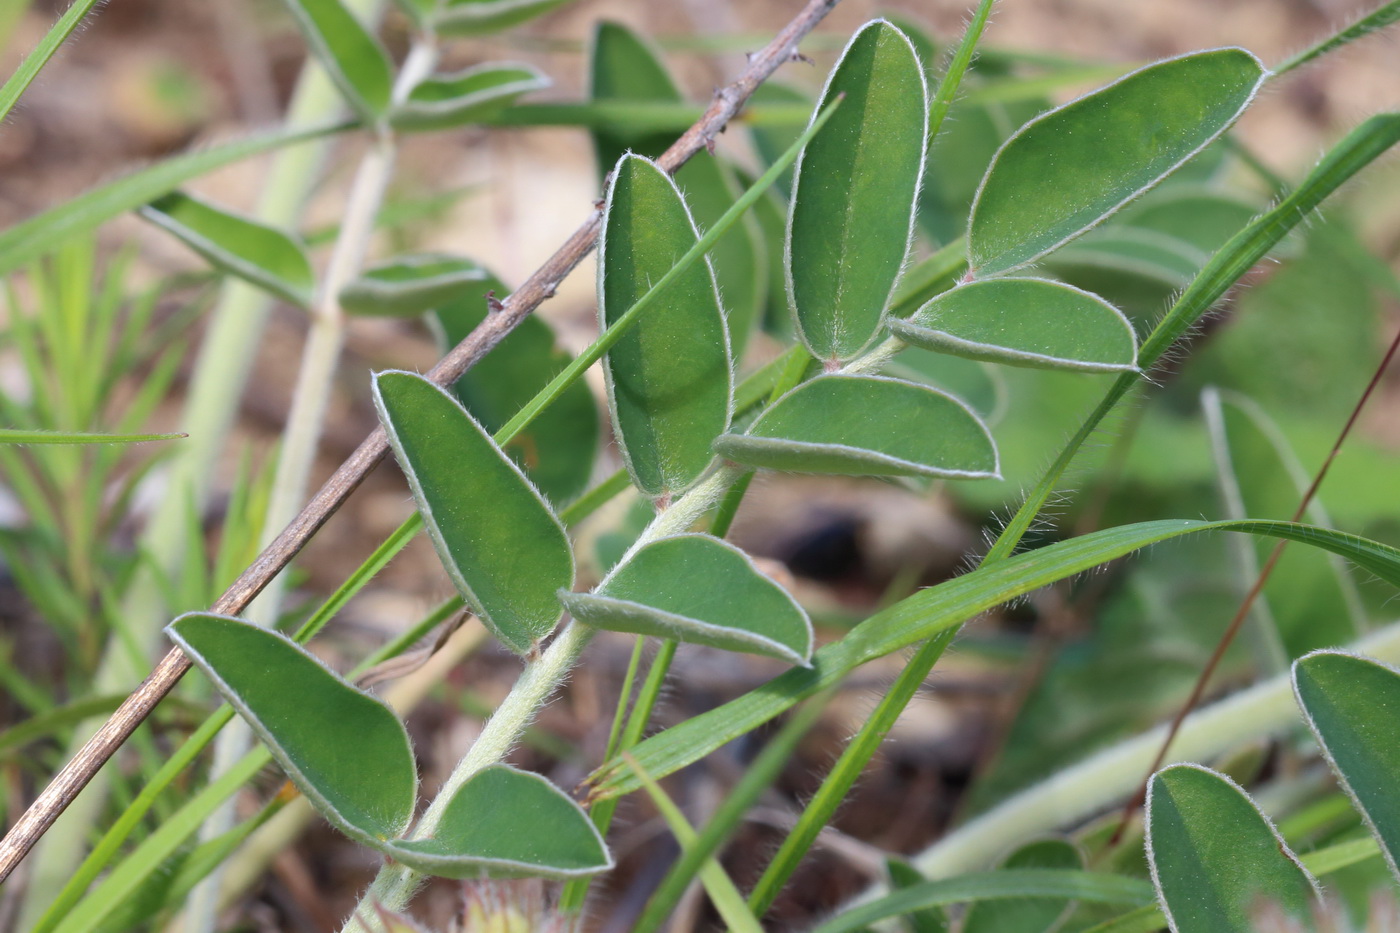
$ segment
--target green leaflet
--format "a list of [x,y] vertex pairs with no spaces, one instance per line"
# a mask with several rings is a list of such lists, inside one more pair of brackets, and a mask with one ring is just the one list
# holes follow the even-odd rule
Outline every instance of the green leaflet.
[[433,18],[433,24],[438,34],[444,36],[469,36],[498,31],[526,22],[570,1],[568,0],[442,0]]
[[[816,651],[811,669],[795,668],[743,696],[648,739],[631,750],[634,757],[653,777],[662,778],[778,715],[806,697],[839,682],[860,665],[952,629],[993,606],[1154,543],[1201,531],[1233,531],[1287,538],[1339,554],[1393,585],[1400,585],[1400,550],[1374,541],[1322,528],[1285,522],[1249,521],[1157,521],[1110,528],[1016,555],[923,590],[864,620],[840,640]],[[624,761],[612,760],[599,767],[592,776],[594,798],[608,798],[636,790],[639,785]]]
[[312,50],[353,109],[367,122],[374,123],[385,114],[390,105],[393,83],[392,68],[387,54],[377,38],[338,0],[285,0]]
[[485,282],[489,276],[478,264],[467,258],[438,253],[425,253],[396,257],[369,267],[361,276],[344,287],[339,296],[341,307],[350,314],[410,317],[418,315],[451,301],[475,283]]
[[927,147],[928,100],[923,68],[906,35],[884,20],[875,20],[856,32],[829,78],[817,105],[818,113],[839,95],[845,98],[825,129],[806,146],[795,170],[786,249],[789,296],[799,335],[817,360],[847,360],[857,356],[876,337],[913,237],[914,210]]
[[1400,801],[1394,792],[1400,771],[1400,730],[1395,712],[1400,706],[1400,674],[1378,661],[1334,651],[1318,651],[1299,659],[1292,668],[1295,696],[1335,772],[1378,841],[1392,873],[1400,877]]
[[[1073,899],[1061,898],[1023,898],[978,901],[970,906],[964,916],[961,933],[1002,933],[1007,930],[1023,933],[1046,933],[1057,928],[1073,907]],[[1009,854],[998,866],[999,870],[1047,869],[1051,870],[1080,871],[1085,870],[1084,854],[1076,845],[1065,839],[1049,838],[1027,843]]]
[[[599,442],[599,411],[586,382],[578,379],[503,447],[548,500],[557,505],[572,501],[584,491],[591,476]],[[483,428],[494,435],[568,365],[572,357],[557,345],[551,327],[536,315],[530,315],[460,378],[451,390]],[[433,312],[432,319],[441,333],[443,352],[460,342],[488,315],[485,293],[492,289],[499,298],[510,291],[489,273],[486,279]]]
[[932,388],[886,377],[831,374],[820,376],[796,387],[767,408],[744,434],[726,434],[715,441],[714,448],[723,457],[747,465],[794,472],[854,475],[927,476],[972,479],[998,476],[997,450],[985,425],[963,402]]
[[1298,861],[1270,821],[1241,788],[1226,776],[1197,765],[1176,765],[1155,773],[1149,783],[1146,814],[1147,850],[1155,885],[1172,930],[1178,933],[1252,933],[1261,927],[1257,912],[1265,901],[1290,916],[1306,918],[1319,892],[1315,881]]
[[0,275],[8,274],[26,263],[95,228],[101,223],[126,211],[137,208],[190,180],[220,167],[265,152],[343,131],[354,124],[338,123],[305,129],[282,131],[251,137],[173,157],[94,189],[0,232]]
[[1226,130],[1248,105],[1268,73],[1254,56],[1243,49],[1228,48],[1187,55],[1150,65],[1099,90],[1032,120],[1006,142],[989,167],[970,214],[968,237],[969,264],[979,277],[1001,274],[1030,263],[1087,230],[1156,183]]
[[574,567],[569,541],[557,517],[522,472],[451,395],[416,374],[392,371],[375,376],[374,399],[390,443],[408,481],[440,559],[467,602],[504,645],[522,655],[553,629],[561,613],[554,591],[572,586]]
[[500,878],[543,877],[565,880],[593,875],[611,868],[614,863],[599,833],[579,805],[541,776],[495,764],[475,774],[454,794],[431,838],[389,841],[375,846],[392,859],[423,873],[441,877],[473,879],[483,875]]
[[598,628],[642,634],[774,657],[796,664],[806,664],[812,655],[813,633],[808,615],[784,589],[758,569],[743,551],[715,537],[701,534],[684,534],[656,540],[637,551],[592,594],[559,593],[565,608],[575,619]]
[[[715,282],[708,262],[694,265],[671,286],[664,302],[622,335],[604,357],[604,371],[616,435],[630,474],[638,488],[650,496],[669,496],[683,491],[697,480],[713,460],[709,444],[728,427],[732,409],[733,378],[729,343]],[[598,245],[598,283],[600,327],[610,327],[652,287],[699,238],[684,201],[674,182],[657,165],[639,156],[625,156],[618,162],[608,188],[603,228]]]
[[894,335],[916,346],[970,358],[1030,367],[1098,372],[1135,371],[1137,347],[1133,326],[1117,308],[1095,295],[1066,284],[1038,278],[1000,278],[957,286],[925,304],[908,319],[891,318],[888,325]]
[[[928,908],[972,901],[981,902],[993,899],[1032,897],[1070,899],[1100,903],[1137,904],[1151,897],[1150,886],[1138,879],[1117,875],[1067,870],[1022,868],[970,874],[910,886],[866,904],[862,904],[815,928],[814,933],[856,933],[881,920]],[[1007,927],[1007,933],[1022,933],[1022,929]]]
[[487,63],[453,73],[431,76],[416,85],[405,100],[394,108],[389,121],[397,128],[410,131],[442,129],[484,122],[494,117],[523,94],[549,87],[552,82],[539,70],[527,64],[503,63]]
[[[685,103],[685,98],[657,53],[641,36],[619,24],[604,21],[595,28],[589,66],[591,103],[642,102]],[[764,299],[767,271],[763,235],[754,216],[746,215],[707,252],[725,305],[733,358],[740,359]],[[701,232],[714,225],[741,193],[729,163],[704,150],[694,155],[673,176]],[[600,174],[610,171],[627,151],[655,160],[675,141],[675,132],[630,132],[597,128],[592,134]]]
[[139,210],[143,217],[172,234],[201,255],[217,268],[240,277],[292,303],[305,307],[310,306],[315,288],[315,276],[300,240],[265,224],[215,206],[199,198],[176,191],[157,199]]
[[174,642],[209,676],[219,690],[262,739],[289,778],[327,820],[351,838],[373,846],[406,830],[413,814],[417,792],[417,771],[406,732],[395,714],[382,701],[350,686],[289,638],[232,617],[191,612],[178,618],[166,630]]

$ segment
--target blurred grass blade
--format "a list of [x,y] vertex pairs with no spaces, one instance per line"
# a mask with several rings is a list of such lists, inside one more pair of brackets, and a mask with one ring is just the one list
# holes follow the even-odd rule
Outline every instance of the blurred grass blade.
[[1225,131],[1247,107],[1268,73],[1254,56],[1243,49],[1228,48],[1183,56],[1148,66],[1100,90],[1036,118],[1011,137],[992,160],[972,207],[968,236],[970,266],[979,278],[1000,274],[1028,264],[1091,228],[1159,181]]
[[589,876],[610,869],[614,864],[600,835],[578,804],[539,775],[497,764],[479,771],[453,795],[431,837],[381,841],[370,844],[396,861],[423,873],[440,877],[470,879],[481,877],[544,877],[563,880]]
[[101,433],[11,429],[0,428],[0,444],[43,445],[82,445],[136,443],[179,439],[189,437],[183,433],[121,434],[105,434]]
[[[17,101],[65,41],[71,36],[90,11],[99,4],[100,0],[75,0],[63,15],[0,88],[0,123],[4,122]],[[19,0],[8,0],[16,6],[22,8]],[[0,49],[4,46],[4,36],[0,34]]]
[[440,253],[422,253],[396,257],[373,265],[342,289],[339,298],[342,308],[351,315],[413,317],[446,304],[476,283],[485,282],[491,276],[475,262],[467,258]]
[[380,700],[354,688],[286,637],[232,617],[192,613],[181,616],[166,629],[171,638],[210,678],[221,693],[257,733],[292,782],[334,826],[353,839],[371,845],[407,830],[417,796],[417,769],[407,735],[394,712]]
[[[698,869],[698,876],[717,911],[727,925],[727,929],[736,933],[763,933],[762,926],[748,907],[737,888],[714,857],[704,858]],[[640,775],[643,786],[685,854],[690,852],[697,844],[697,834],[680,810],[659,785],[642,771]]]
[[[960,933],[1001,933],[1014,930],[1023,933],[1048,933],[1059,928],[1075,905],[1074,899],[1056,898],[1025,898],[979,901],[969,906],[964,918]],[[1086,869],[1084,853],[1072,842],[1058,837],[1030,842],[1013,851],[998,866],[998,870],[1044,869],[1080,871]]]
[[412,131],[445,129],[485,122],[498,114],[523,94],[549,87],[552,81],[531,65],[493,62],[474,66],[458,72],[431,76],[414,87],[403,102],[395,107],[390,117],[391,123],[398,129]]
[[657,540],[643,547],[611,574],[603,586],[591,593],[559,593],[565,608],[575,619],[597,628],[634,633],[779,658],[791,664],[807,664],[811,656],[814,635],[808,615],[780,585],[759,571],[745,552],[717,538],[701,534],[683,534]]
[[341,132],[357,124],[340,122],[307,129],[286,130],[250,137],[173,157],[89,191],[0,232],[0,276],[8,274],[28,262],[55,249],[61,244],[90,231],[102,223],[126,211],[135,209],[171,191],[183,183],[221,167],[262,153]]
[[[1046,585],[1150,545],[1197,532],[1232,531],[1286,538],[1337,553],[1391,584],[1400,587],[1400,550],[1368,539],[1314,526],[1273,521],[1156,521],[1106,529],[1015,556],[923,590],[864,620],[838,642],[821,647],[814,656],[812,669],[794,669],[739,698],[690,719],[639,744],[631,754],[656,777],[665,776],[769,720],[809,696],[839,682],[860,665],[952,629],[988,609]],[[604,763],[591,777],[594,798],[614,797],[638,788],[625,763],[615,760]]]
[[526,22],[570,1],[568,0],[443,0],[431,21],[439,36],[473,36],[502,30]]
[[1117,875],[1058,869],[1035,869],[1023,868],[971,874],[911,886],[854,908],[815,928],[813,933],[856,933],[882,920],[931,907],[1006,898],[1053,898],[1097,903],[1120,904],[1140,903],[1153,897],[1151,886],[1140,879]]
[[393,85],[392,67],[387,54],[380,42],[340,0],[285,0],[309,45],[352,108],[369,124],[384,116],[390,105]]
[[1296,661],[1293,670],[1294,694],[1340,781],[1364,817],[1372,834],[1380,843],[1391,872],[1400,879],[1400,802],[1394,790],[1400,778],[1400,722],[1394,712],[1400,708],[1400,674],[1378,661],[1332,651],[1318,651]]
[[1172,929],[1181,933],[1253,933],[1262,921],[1259,911],[1268,905],[1306,923],[1320,892],[1315,881],[1302,866],[1267,817],[1239,786],[1223,775],[1197,765],[1176,765],[1155,773],[1149,784],[1146,815],[1148,857],[1157,889]]
[[[733,379],[729,340],[715,280],[708,261],[695,264],[668,290],[666,302],[635,324],[606,352],[604,370],[616,436],[626,464],[639,490],[653,497],[673,496],[691,486],[713,461],[710,443],[728,427],[732,409]],[[696,244],[700,238],[679,189],[667,174],[646,158],[628,155],[619,160],[610,182],[598,248],[598,280],[600,329],[612,327]]]
[[723,457],[749,466],[803,473],[888,476],[928,476],[961,479],[991,478],[1000,475],[996,448],[984,423],[959,400],[929,387],[883,376],[822,375],[798,386],[768,407],[744,434],[726,434],[715,441],[715,450]]
[[844,102],[824,132],[807,145],[795,171],[786,245],[789,298],[800,337],[816,359],[845,361],[858,355],[876,336],[908,253],[913,234],[915,204],[927,147],[928,97],[923,68],[908,38],[889,22],[876,19],[855,34],[831,74],[817,106],[817,112],[844,95]]
[[894,318],[888,324],[892,334],[918,347],[975,359],[1029,367],[1094,372],[1135,371],[1137,350],[1134,329],[1122,312],[1096,295],[1060,282],[1036,278],[1000,278],[967,284],[948,290],[921,307],[909,320]]
[[523,655],[552,630],[562,614],[555,591],[573,587],[574,560],[565,531],[547,502],[514,463],[451,395],[417,374],[389,371],[375,376],[374,399],[391,446],[410,485],[438,555],[455,584],[486,626],[512,651]]
[[172,234],[205,258],[218,269],[234,274],[292,303],[305,308],[311,304],[315,287],[315,277],[303,246],[296,238],[265,224],[215,206],[202,199],[176,191],[155,200],[139,210],[143,217]]

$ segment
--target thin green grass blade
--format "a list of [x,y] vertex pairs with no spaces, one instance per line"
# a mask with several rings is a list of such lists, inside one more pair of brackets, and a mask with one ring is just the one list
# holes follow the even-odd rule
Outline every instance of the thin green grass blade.
[[[4,121],[20,97],[62,45],[74,32],[100,0],[75,0],[59,20],[49,31],[0,89],[0,124]],[[15,6],[22,9],[22,5],[15,1]]]
[[111,434],[80,432],[44,431],[13,429],[0,429],[0,443],[28,445],[87,445],[137,443],[187,438],[188,434],[180,433],[135,434]]
[[[1155,543],[1202,531],[1232,531],[1283,537],[1338,553],[1387,582],[1400,586],[1400,550],[1368,539],[1307,525],[1259,521],[1160,521],[1123,526],[1096,532],[1019,555],[918,592],[857,625],[844,638],[815,652],[811,669],[795,669],[737,699],[646,740],[633,751],[637,761],[655,776],[663,777],[768,720],[815,693],[837,683],[862,664],[953,629],[986,610],[1028,592]],[[616,760],[604,763],[591,777],[594,799],[606,798],[637,790],[636,780],[625,764]]]
[[1277,66],[1274,73],[1279,76],[1394,23],[1400,22],[1400,0],[1391,0],[1370,13],[1365,15],[1349,26],[1311,47],[1296,54]]

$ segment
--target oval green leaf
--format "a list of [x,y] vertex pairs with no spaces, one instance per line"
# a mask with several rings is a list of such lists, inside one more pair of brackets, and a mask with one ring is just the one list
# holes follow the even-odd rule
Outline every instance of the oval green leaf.
[[373,396],[390,444],[411,487],[433,544],[459,591],[487,627],[510,649],[522,655],[553,629],[562,613],[554,591],[572,585],[574,569],[572,552],[563,527],[541,495],[520,470],[452,396],[417,374],[393,371],[376,375]]
[[1296,661],[1293,670],[1295,697],[1343,786],[1354,802],[1379,843],[1392,873],[1400,879],[1400,800],[1394,790],[1400,778],[1400,721],[1395,714],[1400,707],[1400,674],[1377,661],[1333,651],[1318,651]]
[[975,359],[1028,367],[1096,372],[1135,371],[1137,347],[1133,326],[1119,310],[1096,295],[1063,283],[1037,278],[999,278],[955,287],[925,304],[908,319],[890,318],[889,330],[908,343],[931,350]]
[[433,21],[436,32],[443,36],[463,36],[478,35],[502,30],[526,22],[570,1],[568,0],[449,0],[438,9]]
[[[603,21],[595,30],[590,57],[590,100],[597,102],[648,102],[685,103],[685,98],[655,49],[639,35],[621,24]],[[756,219],[749,214],[723,236],[707,254],[725,302],[733,358],[740,358],[765,296],[767,267],[762,232]],[[714,225],[741,193],[731,165],[711,153],[700,151],[676,172],[675,178],[698,227],[702,230]],[[616,129],[595,129],[592,134],[600,172],[612,170],[623,154],[629,151],[655,160],[674,142],[674,133],[626,132]]]
[[[494,435],[572,361],[570,355],[558,346],[550,326],[536,315],[529,315],[455,383],[451,390],[483,428]],[[599,439],[599,412],[593,396],[585,381],[578,380],[503,447],[548,500],[559,506],[583,493],[592,474]],[[486,292],[502,297],[510,291],[491,275],[433,312],[432,318],[441,334],[443,352],[460,342],[488,315]]]
[[933,388],[886,377],[868,376],[824,375],[804,383],[774,402],[743,435],[727,434],[716,440],[715,449],[721,456],[746,465],[791,472],[854,475],[925,476],[969,479],[999,477],[998,453],[986,425],[962,402]]
[[[1002,933],[1007,930],[1022,933],[1047,933],[1058,928],[1075,903],[1073,897],[1043,898],[1027,897],[1014,899],[983,900],[970,904],[964,918],[960,933]],[[1046,870],[1082,871],[1085,867],[1083,851],[1066,839],[1050,838],[1030,842],[1010,853],[998,866],[999,870],[1041,869]]]
[[565,880],[590,876],[612,868],[612,857],[590,819],[574,801],[541,776],[498,764],[476,773],[453,795],[430,839],[392,840],[374,846],[396,861],[425,874],[455,879],[541,877]]
[[310,47],[352,108],[365,120],[373,123],[386,112],[391,102],[393,79],[388,55],[376,37],[338,0],[285,0]]
[[186,655],[208,675],[224,698],[237,710],[261,738],[288,777],[327,820],[350,837],[375,847],[407,830],[417,798],[417,770],[407,735],[397,716],[382,701],[349,685],[304,649],[282,635],[235,618],[204,613],[188,613],[173,621],[165,630]]
[[404,101],[393,109],[389,119],[396,128],[412,131],[450,128],[488,121],[523,94],[549,87],[551,82],[541,71],[527,64],[487,63],[453,73],[429,77],[415,86]]
[[244,279],[288,301],[303,307],[310,306],[315,288],[315,277],[301,241],[279,230],[215,206],[201,199],[179,192],[172,192],[139,209],[143,217],[174,235],[218,268]]
[[436,253],[426,253],[401,256],[369,267],[361,276],[344,287],[339,296],[341,307],[349,314],[407,317],[416,316],[453,300],[474,284],[485,282],[489,275],[477,264],[468,258]]
[[1146,815],[1147,851],[1153,879],[1171,929],[1177,933],[1252,933],[1259,928],[1257,911],[1268,903],[1290,916],[1307,918],[1318,893],[1316,884],[1266,816],[1238,785],[1223,775],[1197,765],[1176,765],[1155,773],[1149,783]]
[[923,68],[909,39],[888,21],[874,20],[855,34],[830,76],[814,112],[818,114],[842,94],[844,99],[820,134],[806,146],[796,166],[786,245],[786,263],[790,301],[801,339],[818,360],[846,360],[855,357],[875,338],[906,258],[913,234],[915,208],[927,145],[928,96]]
[[969,263],[979,278],[1004,273],[1032,262],[1089,229],[1158,182],[1226,130],[1248,106],[1267,73],[1257,58],[1241,48],[1224,48],[1170,59],[1136,71],[1102,89],[1033,119],[1007,141],[990,164],[971,210],[968,234]]
[[576,619],[597,628],[629,632],[778,658],[796,664],[808,664],[813,648],[813,630],[807,614],[780,585],[759,570],[745,552],[711,535],[685,534],[660,539],[639,549],[592,594],[559,593],[563,605]]
[[[639,489],[651,496],[670,496],[692,486],[712,461],[711,442],[728,427],[732,409],[733,378],[728,334],[714,278],[708,261],[694,265],[673,283],[661,302],[627,331],[604,356],[604,372],[615,431],[627,467]],[[684,201],[673,180],[648,159],[629,155],[619,161],[609,185],[599,251],[598,301],[601,328],[611,326],[700,239]]]

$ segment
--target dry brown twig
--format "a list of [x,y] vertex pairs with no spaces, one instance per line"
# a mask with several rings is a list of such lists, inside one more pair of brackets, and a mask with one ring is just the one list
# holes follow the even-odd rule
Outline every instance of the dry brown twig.
[[[179,649],[172,649],[67,765],[55,777],[0,842],[0,881],[4,881],[59,815],[192,665]],[[210,608],[211,612],[230,615],[239,613],[283,569],[381,460],[387,448],[383,429],[376,429],[347,459],[283,531]],[[540,304],[552,296],[560,283],[596,245],[602,212],[596,208],[566,242],[490,315],[428,373],[428,378],[441,385],[451,384],[479,360]],[[672,173],[700,150],[708,147],[765,79],[797,53],[797,45],[840,0],[810,0],[762,51],[751,56],[743,73],[733,82],[717,91],[705,113],[657,160],[661,167]]]

